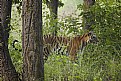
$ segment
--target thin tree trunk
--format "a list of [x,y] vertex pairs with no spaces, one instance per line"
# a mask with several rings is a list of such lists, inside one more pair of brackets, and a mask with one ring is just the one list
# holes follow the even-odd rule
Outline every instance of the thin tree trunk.
[[2,81],[20,81],[19,78],[18,74],[15,69],[14,65],[13,65],[9,54],[8,45],[9,32],[10,28],[10,24],[11,12],[12,0],[6,1],[8,0],[1,0],[0,3],[0,77],[2,77]]
[[23,7],[22,10],[22,41],[23,57],[23,81],[44,81],[44,68],[43,53],[42,36],[42,0],[23,0],[22,7]]
[[[84,29],[85,30],[91,30],[92,28],[91,27],[93,23],[94,25],[94,21],[92,17],[92,16],[87,15],[86,17],[83,17]],[[86,14],[90,14],[88,12],[91,6],[93,6],[95,4],[95,0],[83,0],[84,2],[84,9],[83,9],[85,13]],[[90,22],[89,20],[90,18]]]
[[53,16],[53,19],[57,19],[57,17],[58,13],[57,15],[58,9],[58,0],[51,0],[50,3],[50,8],[51,16]]
[[[50,5],[50,13],[51,17],[52,17],[50,22],[53,22],[53,20],[57,20],[58,15],[57,11],[58,13],[58,0],[51,0]],[[54,30],[53,35],[55,35],[56,37],[57,31],[57,22],[55,22],[53,26]]]
[[[49,0],[51,1],[46,0],[46,3],[50,11],[50,14],[51,18],[50,22],[53,22],[56,20],[57,20],[58,16],[58,6],[59,0]],[[53,23],[53,27],[54,31],[53,30],[53,35],[56,35],[57,33],[57,22],[56,22],[54,23]]]

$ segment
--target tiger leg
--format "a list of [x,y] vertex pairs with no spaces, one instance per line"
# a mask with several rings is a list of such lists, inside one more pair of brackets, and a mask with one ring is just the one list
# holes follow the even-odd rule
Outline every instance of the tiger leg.
[[49,47],[45,47],[43,51],[43,55],[44,61],[47,61],[48,57],[50,54],[49,55],[50,51],[48,48]]
[[76,61],[77,57],[76,50],[72,50],[74,51],[70,51],[69,56],[71,61],[74,61],[72,62]]

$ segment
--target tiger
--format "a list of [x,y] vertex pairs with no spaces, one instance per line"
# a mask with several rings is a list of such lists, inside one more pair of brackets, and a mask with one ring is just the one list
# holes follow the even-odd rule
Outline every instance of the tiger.
[[47,35],[46,34],[43,38],[44,51],[43,52],[44,56],[44,60],[47,60],[49,55],[50,55],[50,53],[57,50],[60,50],[64,47],[62,46],[67,47],[64,49],[68,50],[66,52],[66,55],[68,55],[71,61],[75,61],[77,58],[77,54],[80,50],[82,54],[82,50],[83,51],[85,46],[86,46],[90,43],[94,43],[94,44],[98,42],[99,42],[98,39],[95,34],[91,31],[87,33],[86,33],[81,36],[81,35],[70,38],[70,37],[55,36]]
[[[86,33],[85,34],[76,36],[71,38],[71,37],[60,36],[46,35],[43,36],[43,59],[46,61],[51,53],[55,51],[58,53],[64,55],[62,54],[66,54],[68,57],[69,55],[69,57],[71,61],[75,61],[77,58],[77,53],[80,51],[82,53],[85,47],[90,43],[96,44],[98,41],[99,43],[98,39],[95,34],[91,31]],[[14,50],[18,50],[15,46],[14,44],[16,44],[14,43],[19,41],[15,40],[12,45],[14,46],[12,47],[16,49]]]
[[[43,46],[44,48],[43,49],[45,50],[43,51],[44,60],[47,60],[48,59],[48,57],[50,55],[50,53],[54,52],[55,50],[57,55],[57,54],[62,51],[62,53],[61,54],[63,55],[63,51],[65,50],[63,49],[65,45],[65,49],[67,49],[68,43],[70,41],[70,38],[69,37],[62,37],[62,36],[45,35],[43,36]],[[62,49],[63,49],[63,50]]]

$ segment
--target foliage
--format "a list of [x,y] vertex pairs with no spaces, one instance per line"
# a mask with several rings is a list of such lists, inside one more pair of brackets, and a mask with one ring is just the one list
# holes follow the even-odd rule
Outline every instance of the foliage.
[[15,43],[16,48],[21,49],[22,45],[21,44],[21,27],[22,29],[21,24],[21,17],[19,13],[18,11],[17,13],[16,5],[13,5],[12,8],[12,12],[11,27],[11,31],[9,32],[10,36],[9,37],[9,50],[14,66],[15,64],[16,69],[20,74],[22,70],[22,55],[20,51],[19,53],[19,51],[14,49],[12,45],[14,40],[18,40],[20,42]]
[[[52,34],[52,31],[53,33],[56,29],[58,31],[57,34],[59,35],[68,36],[72,36],[73,34],[76,35],[80,35],[82,32],[81,21],[79,19],[81,18],[77,16],[76,17],[72,16],[77,14],[73,14],[64,18],[56,19],[51,22],[50,21],[52,17],[50,15],[47,9],[46,10],[46,5],[43,4],[43,34]],[[56,24],[54,23],[57,23],[57,26],[55,30],[53,26]]]
[[[120,27],[121,21],[121,15],[120,11],[121,7],[120,2],[112,1],[112,0],[110,1],[98,2],[91,8],[90,9],[87,13],[82,13],[82,15],[86,15],[85,14],[92,19],[96,21],[95,22],[92,26],[93,30],[97,33],[97,37],[98,36],[100,41],[96,49],[94,50],[95,49],[90,50],[93,46],[88,46],[84,53],[84,57],[89,58],[89,61],[90,65],[94,67],[91,67],[98,71],[95,72],[98,73],[99,71],[100,76],[99,76],[102,80],[103,81],[117,81],[121,80],[120,76],[121,68],[121,64],[120,66],[121,60],[121,42],[121,25]],[[90,20],[91,19],[87,20],[90,21]],[[93,65],[90,64],[95,64]],[[91,56],[90,54],[91,52]],[[87,62],[87,59],[86,60]],[[93,63],[90,63],[91,62]]]
[[[121,7],[120,2],[112,1],[114,2],[108,1],[99,1],[92,7],[91,7],[89,11],[85,13],[83,12],[81,12],[80,16],[84,16],[85,15],[89,17],[88,20],[89,21],[93,19],[94,21],[95,19],[95,23],[93,23],[92,28],[99,38],[100,43],[99,41],[98,45],[88,45],[85,50],[83,54],[81,55],[79,60],[79,64],[74,64],[68,61],[69,60],[65,57],[61,58],[57,56],[55,58],[51,58],[55,56],[50,57],[49,62],[45,63],[45,69],[50,68],[48,69],[46,74],[46,69],[45,72],[45,76],[47,80],[47,81],[52,80],[60,80],[64,81],[64,79],[68,79],[70,81],[120,81],[121,79],[120,77],[121,73],[121,40],[120,42],[121,38],[121,15],[120,9]],[[72,16],[67,18],[63,19],[64,21],[59,22],[59,28],[61,28],[64,33],[66,32],[70,31],[74,31],[72,26],[70,25],[74,25],[76,27],[77,24],[73,24],[69,22],[73,20]],[[68,35],[69,34],[75,34],[72,32],[66,33],[66,35],[67,37]],[[65,62],[59,61],[62,60],[65,59],[67,60]],[[63,34],[63,32],[58,31],[60,32],[57,33],[62,34]],[[77,27],[76,31],[79,32]],[[80,6],[81,8],[83,7],[81,6]],[[66,23],[67,21],[67,25]],[[61,26],[60,24],[61,22]],[[76,21],[76,18],[75,19]]]
[[17,9],[17,12],[20,14],[21,13],[22,1],[23,0],[12,0],[12,1],[14,5]]
[[[46,34],[50,34],[54,31],[53,27],[54,23],[58,22],[57,28],[58,32],[58,35],[69,36],[81,35],[83,32],[82,27],[83,25],[80,20],[80,17],[85,16],[85,15],[89,17],[88,20],[89,22],[91,18],[92,19],[96,22],[91,26],[93,30],[96,34],[99,39],[99,43],[96,45],[88,45],[85,49],[83,54],[77,54],[80,55],[79,61],[78,59],[79,64],[74,63],[70,62],[68,57],[66,56],[56,55],[55,53],[51,55],[50,56],[44,66],[45,66],[45,81],[53,81],[51,80],[60,81],[66,81],[67,79],[70,81],[120,81],[121,79],[120,75],[121,75],[121,27],[121,3],[115,0],[96,0],[96,4],[92,7],[90,9],[87,13],[81,12],[80,12],[80,16],[67,16],[69,17],[59,19],[52,22],[50,22],[50,18],[51,18],[47,9],[43,3],[43,33]],[[10,45],[9,44],[10,53],[12,56],[13,62],[17,69],[17,71],[21,72],[22,58],[20,52],[14,50],[11,45],[13,40],[16,38],[20,40],[21,35],[20,34],[21,32],[19,28],[21,27],[19,22],[18,24],[18,21],[20,21],[15,19],[20,18],[20,16],[16,16],[14,13],[12,19],[13,17],[12,24],[12,30],[10,33],[10,37],[9,41]],[[78,8],[81,9],[80,11],[82,11],[83,6],[79,4]],[[17,46],[21,48],[21,46],[19,42],[20,46],[16,45]]]

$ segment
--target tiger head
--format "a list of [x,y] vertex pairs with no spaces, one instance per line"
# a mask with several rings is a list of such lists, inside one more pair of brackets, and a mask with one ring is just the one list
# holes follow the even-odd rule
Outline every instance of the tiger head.
[[81,44],[81,49],[80,47],[81,52],[82,52],[85,46],[89,43],[97,44],[97,42],[99,42],[95,34],[91,31],[85,34],[81,37],[81,42],[80,40]]
[[98,39],[95,34],[91,31],[89,32],[88,33],[84,35],[84,39],[83,39],[86,43],[90,43],[97,44],[99,42]]

